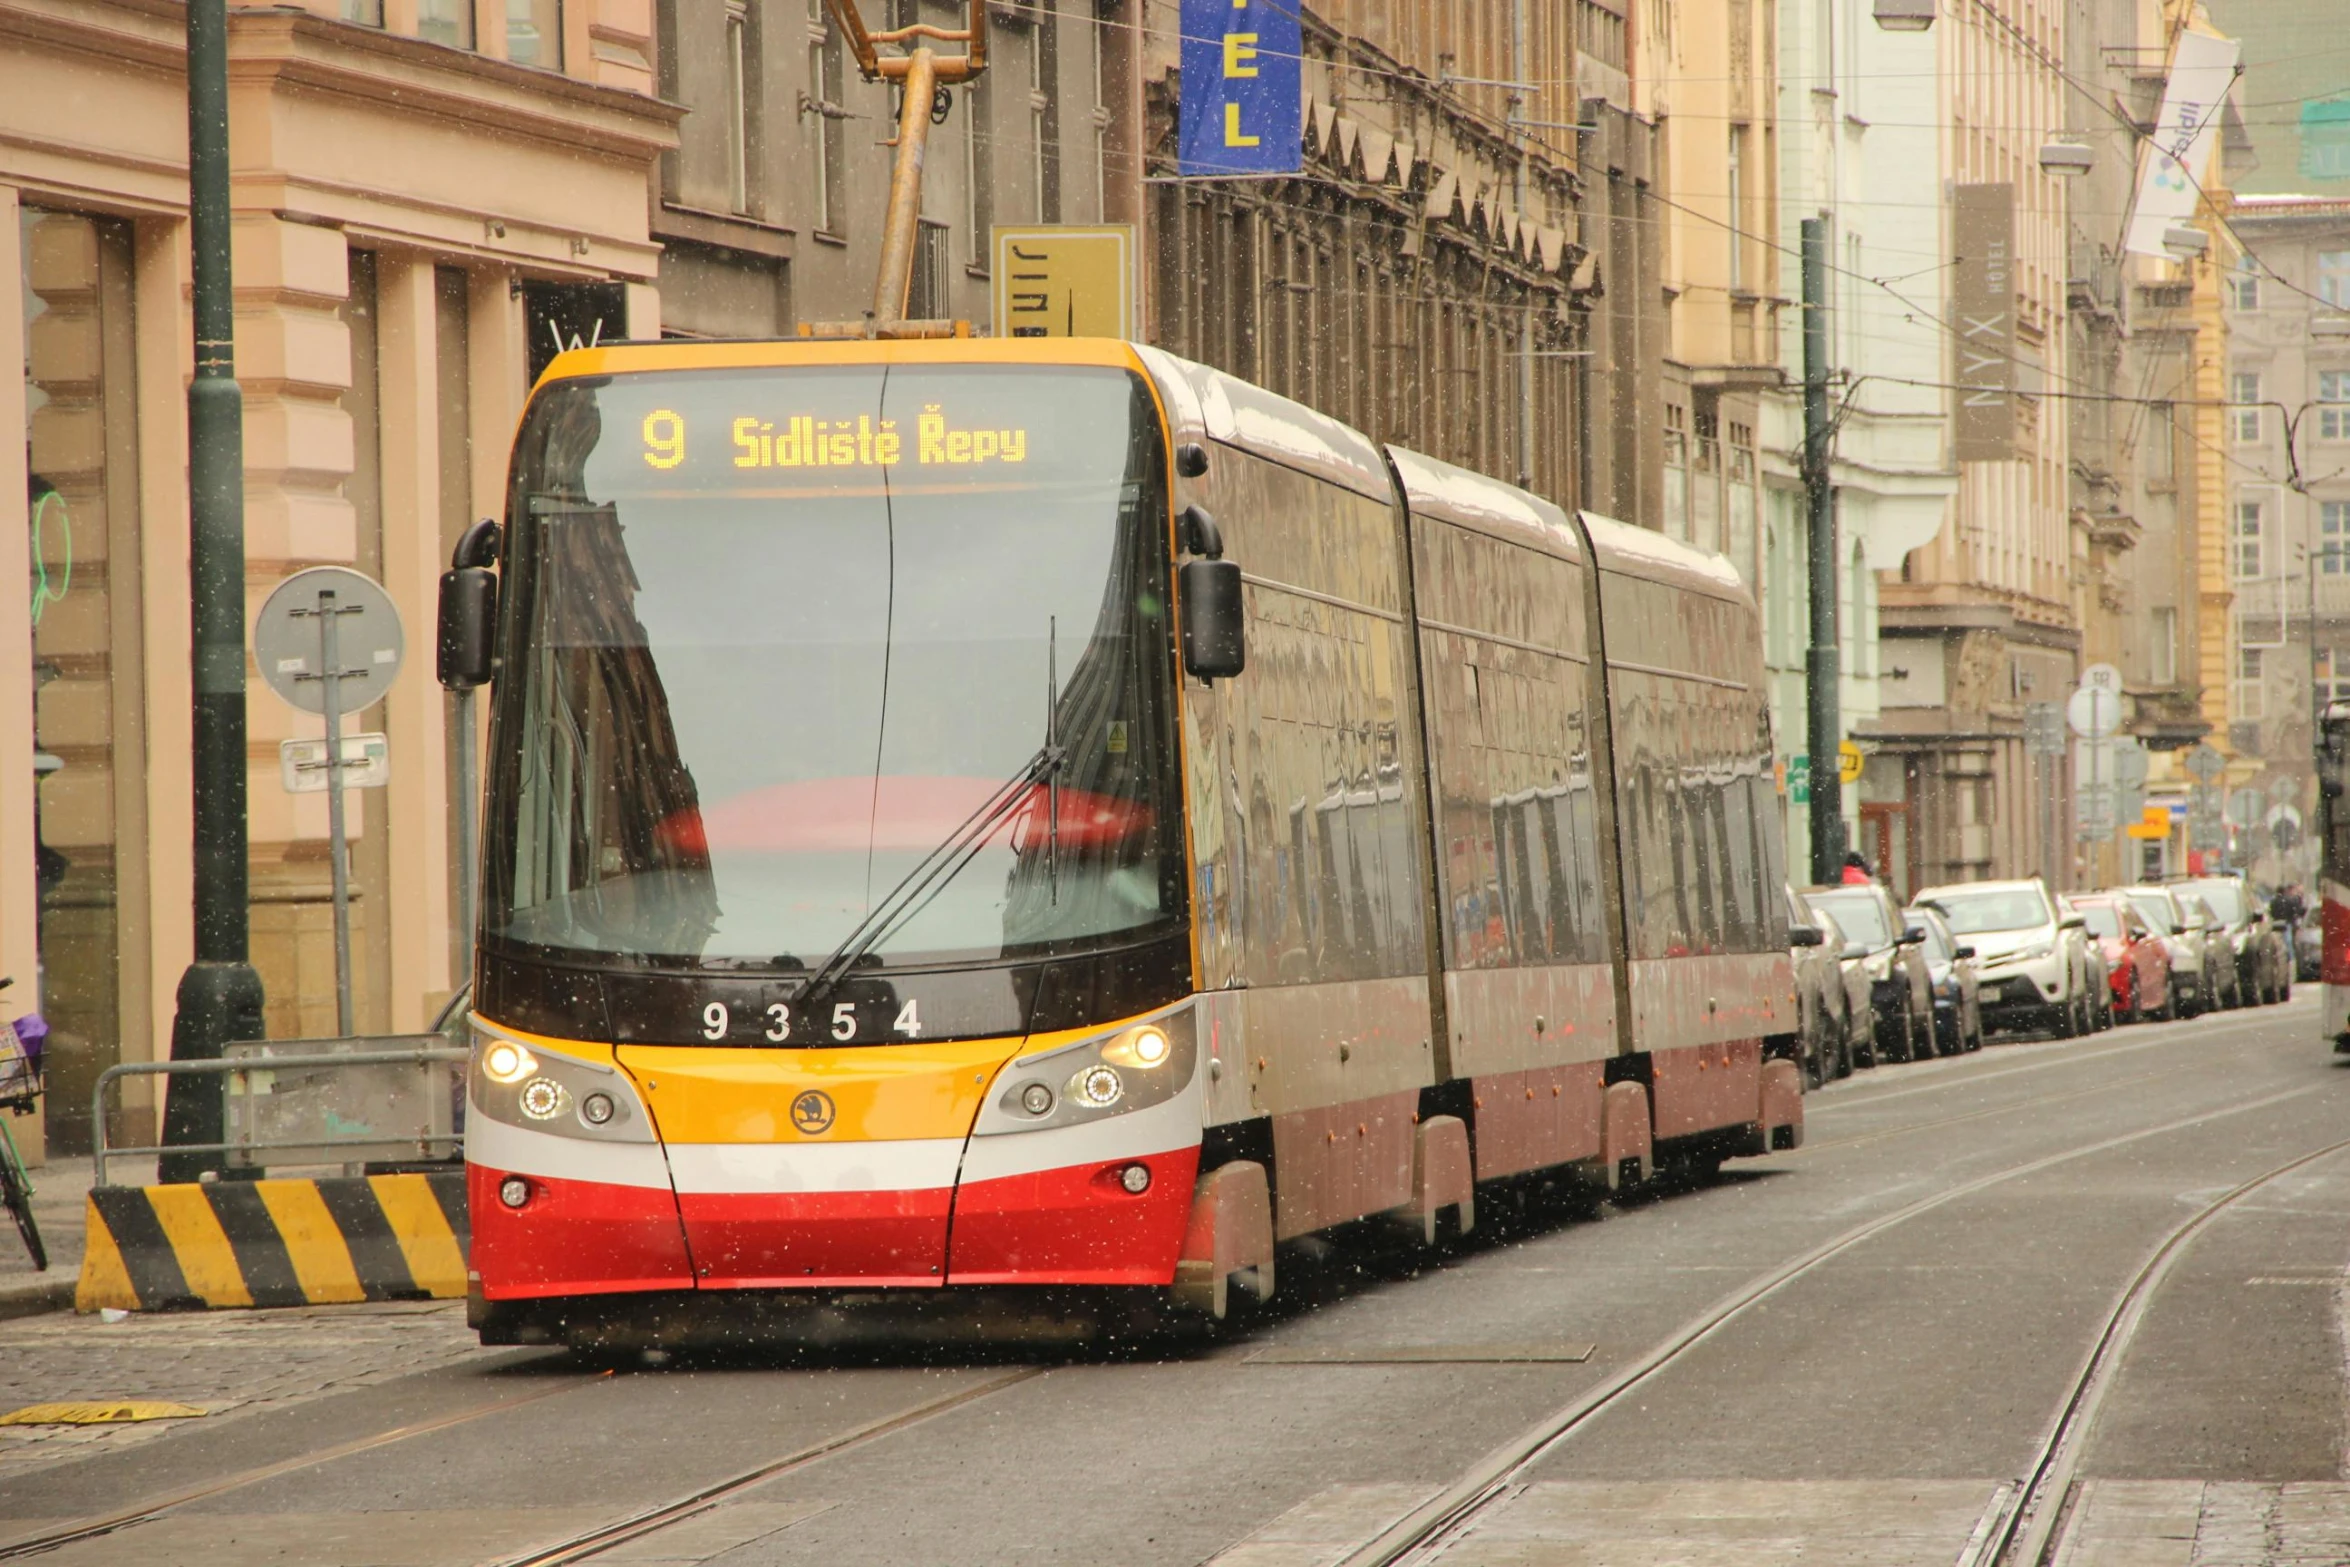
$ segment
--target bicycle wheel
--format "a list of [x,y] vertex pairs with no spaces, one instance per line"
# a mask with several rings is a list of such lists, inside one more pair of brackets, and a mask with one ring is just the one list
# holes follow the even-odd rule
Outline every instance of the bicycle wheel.
[[13,1218],[37,1271],[46,1272],[49,1265],[45,1246],[31,1208],[31,1183],[5,1127],[0,1127],[0,1198]]

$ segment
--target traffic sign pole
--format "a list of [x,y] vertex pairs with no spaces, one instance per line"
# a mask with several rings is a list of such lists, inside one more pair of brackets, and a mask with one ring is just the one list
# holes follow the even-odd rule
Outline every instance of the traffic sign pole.
[[315,609],[291,609],[291,615],[316,619],[319,639],[319,668],[315,675],[297,675],[296,679],[313,679],[319,682],[327,743],[326,771],[329,817],[338,1032],[346,1038],[354,1033],[350,957],[348,846],[342,768],[340,686],[346,675],[341,666],[339,623],[344,615],[364,614],[364,606],[339,604],[334,589],[318,590]]

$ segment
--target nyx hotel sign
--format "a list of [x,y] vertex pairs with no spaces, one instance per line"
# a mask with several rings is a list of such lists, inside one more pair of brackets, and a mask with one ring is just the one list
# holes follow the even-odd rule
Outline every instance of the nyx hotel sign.
[[2010,183],[1952,185],[1951,192],[1955,256],[1952,302],[1953,381],[1956,387],[1955,458],[1959,461],[1997,461],[2015,458],[2016,297],[2014,187]]
[[1302,167],[1302,0],[1182,0],[1179,13],[1181,30],[1178,171],[1184,177],[1294,173]]

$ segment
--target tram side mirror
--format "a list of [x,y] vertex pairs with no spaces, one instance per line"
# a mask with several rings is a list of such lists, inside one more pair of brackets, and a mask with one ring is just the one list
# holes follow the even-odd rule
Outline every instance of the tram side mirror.
[[1224,553],[1224,544],[1219,525],[1212,514],[1199,505],[1189,505],[1178,515],[1179,543],[1184,552],[1212,560],[1221,559]]
[[476,566],[447,571],[440,577],[436,661],[436,677],[445,688],[459,693],[489,684],[493,677],[494,635],[498,596],[498,578],[494,572]]
[[1241,570],[1236,563],[1218,559],[1193,559],[1179,567],[1182,648],[1185,671],[1206,682],[1242,674],[1246,664]]
[[1796,925],[1788,929],[1788,945],[1792,948],[1820,947],[1823,943],[1823,934],[1816,926]]

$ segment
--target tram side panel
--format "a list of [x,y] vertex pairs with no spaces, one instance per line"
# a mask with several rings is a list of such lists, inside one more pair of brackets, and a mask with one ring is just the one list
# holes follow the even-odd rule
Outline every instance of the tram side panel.
[[1390,451],[1411,502],[1411,541],[1433,806],[1445,1008],[1452,1074],[1463,1081],[1478,1180],[1599,1158],[1606,1062],[1616,1049],[1615,1003],[1608,949],[1591,725],[1586,711],[1588,635],[1581,551],[1564,518],[1520,491],[1407,453]]
[[1601,562],[1602,637],[1614,754],[1619,873],[1627,946],[1625,996],[1632,1049],[1646,1061],[1655,1135],[1660,1141],[1727,1135],[1790,1144],[1800,1136],[1800,1108],[1783,1081],[1765,1093],[1764,1041],[1794,1027],[1784,934],[1770,893],[1777,880],[1767,776],[1769,737],[1755,609],[1720,562],[1601,519],[1585,518]]
[[1269,1163],[1276,1236],[1294,1236],[1409,1203],[1414,1195],[1415,1126],[1422,1090],[1434,1081],[1422,864],[1415,825],[1423,807],[1395,522],[1389,499],[1220,442],[1212,447],[1204,494],[1245,577],[1247,672],[1215,686],[1186,681],[1184,727],[1199,959],[1216,1080],[1208,1087],[1206,1164],[1242,1157]]

